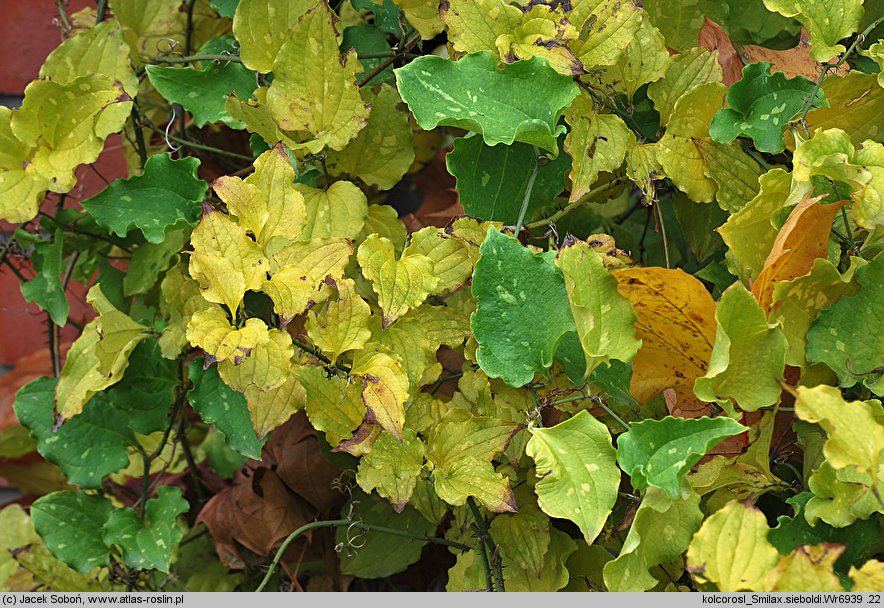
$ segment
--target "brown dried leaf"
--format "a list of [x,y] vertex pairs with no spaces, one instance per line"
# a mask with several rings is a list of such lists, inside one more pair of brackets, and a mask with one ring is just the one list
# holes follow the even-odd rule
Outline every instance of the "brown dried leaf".
[[[745,64],[755,63],[764,61],[773,64],[772,72],[782,71],[788,79],[799,75],[815,82],[819,77],[822,66],[809,55],[812,49],[807,31],[802,29],[798,44],[794,49],[776,50],[754,45],[745,45],[738,48],[739,56]],[[845,63],[833,72],[840,77],[850,72],[849,66]]]
[[710,51],[718,50],[718,60],[722,70],[722,82],[728,87],[741,79],[744,64],[726,31],[717,23],[706,17],[705,22],[698,35],[699,45]]

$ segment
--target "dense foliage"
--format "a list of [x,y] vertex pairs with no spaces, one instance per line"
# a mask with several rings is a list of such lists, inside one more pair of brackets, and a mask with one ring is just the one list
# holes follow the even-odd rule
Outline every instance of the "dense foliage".
[[[0,108],[0,219],[19,224],[1,259],[21,276],[23,297],[46,311],[56,374],[29,382],[16,396],[16,424],[0,434],[1,471],[38,499],[0,510],[0,587],[13,590],[487,589],[492,590],[881,590],[884,455],[884,265],[884,89],[881,3],[868,0],[753,0],[713,1],[543,0],[343,0],[100,0],[96,8],[60,17],[66,39],[47,59],[19,109]],[[79,205],[69,198],[80,166],[92,163],[120,132],[131,173]],[[400,221],[443,152],[462,206],[422,223]],[[84,283],[95,312],[63,358],[58,329],[70,323],[69,282]]]

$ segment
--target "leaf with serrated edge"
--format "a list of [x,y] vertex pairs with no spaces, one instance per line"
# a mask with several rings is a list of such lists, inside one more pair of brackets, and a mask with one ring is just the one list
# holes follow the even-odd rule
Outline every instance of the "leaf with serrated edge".
[[340,354],[348,351],[361,349],[371,338],[371,332],[367,326],[371,313],[369,305],[356,293],[353,279],[336,279],[337,298],[327,300],[309,315],[306,324],[307,334],[315,345],[324,352],[329,354],[334,363]]
[[324,368],[306,365],[300,368],[298,375],[299,380],[307,392],[306,411],[311,424],[319,431],[326,433],[326,437],[330,446],[336,446],[343,440],[348,439],[362,422],[366,412],[366,407],[361,398],[361,388],[358,382],[350,382],[336,377],[328,378]]
[[359,234],[368,215],[368,206],[365,194],[350,181],[337,181],[325,190],[316,189],[302,184],[295,185],[296,190],[303,195],[306,207],[307,219],[306,225],[300,236],[301,239],[321,237],[339,237],[355,239]]
[[288,37],[288,32],[303,14],[316,4],[311,0],[239,0],[233,20],[233,32],[240,45],[240,55],[244,65],[250,69],[265,73],[272,71],[274,60]]
[[299,366],[292,362],[283,383],[276,387],[266,391],[253,384],[246,387],[245,392],[246,401],[254,429],[259,438],[263,438],[272,430],[284,424],[293,415],[302,409],[306,402],[306,391],[299,381],[297,373]]
[[362,400],[366,408],[366,419],[378,425],[398,440],[402,442],[405,417],[405,404],[409,396],[409,385],[408,378],[401,366],[395,359],[385,353],[366,351],[360,351],[356,356],[351,374],[360,378],[362,385]]
[[360,460],[356,481],[364,491],[370,493],[373,489],[377,489],[379,495],[389,500],[397,512],[401,512],[410,500],[424,463],[425,445],[411,429],[404,429],[402,442],[397,442],[393,436],[388,434],[381,435],[374,444],[370,453]]
[[501,0],[448,0],[440,5],[440,15],[447,28],[449,39],[455,51],[462,53],[472,53],[480,51],[496,51],[496,41],[499,36],[510,32],[522,21],[522,13],[518,8]]
[[615,503],[620,480],[620,472],[616,465],[616,451],[611,443],[611,436],[606,426],[584,410],[573,417],[550,428],[534,428],[525,453],[535,461],[537,478],[536,491],[540,508],[551,517],[561,517],[574,522],[580,529],[587,543],[592,543],[600,532]]
[[472,266],[467,245],[460,240],[448,236],[444,231],[432,226],[428,226],[411,234],[411,240],[403,255],[407,256],[415,254],[427,256],[433,262],[433,274],[437,279],[437,283],[430,295],[442,295],[463,285],[470,277],[472,270]]

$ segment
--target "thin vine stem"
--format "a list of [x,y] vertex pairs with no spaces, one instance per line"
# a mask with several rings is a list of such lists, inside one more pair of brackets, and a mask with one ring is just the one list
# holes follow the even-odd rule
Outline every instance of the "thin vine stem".
[[183,64],[201,61],[242,63],[241,57],[231,54],[197,54],[180,57],[164,56],[151,57],[149,61],[154,64]]
[[98,24],[105,20],[107,10],[108,0],[98,0],[97,4],[96,13],[96,24]]
[[480,554],[482,558],[485,569],[486,577],[486,586],[488,591],[492,591],[505,592],[505,586],[503,574],[498,560],[490,559],[493,554],[493,540],[488,530],[486,522],[473,497],[471,496],[467,498],[467,503],[474,518],[478,539],[482,547]]
[[541,156],[537,146],[532,146],[534,153],[535,161],[533,169],[527,183],[515,228],[515,235],[518,236],[521,232],[524,221],[536,178],[541,164]]
[[150,130],[162,135],[168,139],[183,146],[220,155],[247,161],[251,163],[254,159],[251,157],[219,148],[197,143],[171,134],[148,122],[146,125]]
[[66,11],[64,7],[64,0],[56,0],[57,5],[61,22],[65,30],[69,33],[72,29],[72,25],[67,15]]
[[442,538],[423,535],[415,535],[401,530],[373,525],[347,518],[345,519],[317,521],[306,524],[298,528],[288,535],[278,549],[263,579],[255,591],[260,592],[264,590],[271,579],[289,545],[295,540],[306,533],[316,529],[332,527],[348,527],[422,541],[435,543],[457,549],[463,552],[470,551],[469,546]]
[[848,247],[852,251],[855,249],[856,245],[852,230],[850,226],[849,220],[846,209],[843,205],[840,210],[842,220],[844,224],[845,230],[845,238],[846,238]]
[[544,227],[556,222],[585,204],[589,198],[602,193],[625,182],[625,178],[617,178],[593,190],[591,190],[577,201],[570,203],[563,208],[547,218],[542,219],[526,225],[525,229],[530,230]]

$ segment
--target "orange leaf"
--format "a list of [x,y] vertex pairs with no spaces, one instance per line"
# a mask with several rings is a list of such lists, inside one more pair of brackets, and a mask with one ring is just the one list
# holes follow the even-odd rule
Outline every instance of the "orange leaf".
[[[772,72],[782,71],[788,79],[799,75],[815,82],[819,77],[821,70],[821,65],[810,56],[811,48],[807,31],[802,29],[798,44],[795,48],[784,50],[776,50],[754,45],[746,45],[739,47],[738,51],[741,59],[746,64],[761,62],[773,63]],[[842,76],[849,72],[849,66],[845,63],[834,72],[837,76]]]
[[718,51],[718,60],[722,70],[722,82],[728,87],[742,78],[743,62],[725,30],[720,25],[705,16],[705,22],[698,35],[699,45],[710,51]]
[[633,362],[633,374],[630,392],[641,404],[668,388],[674,391],[668,395],[667,404],[673,414],[685,417],[696,417],[708,412],[709,405],[700,403],[693,394],[694,381],[705,374],[716,334],[715,304],[707,290],[699,280],[681,270],[671,270],[659,268],[629,268],[614,272],[620,293],[631,301],[637,316],[636,337],[642,340],[642,345]]
[[835,215],[841,207],[848,203],[846,200],[831,204],[818,204],[824,196],[814,197],[805,196],[793,210],[778,234],[760,273],[752,285],[752,291],[761,306],[767,313],[771,308],[774,288],[777,282],[790,280],[810,273],[815,259],[827,257],[829,235]]

